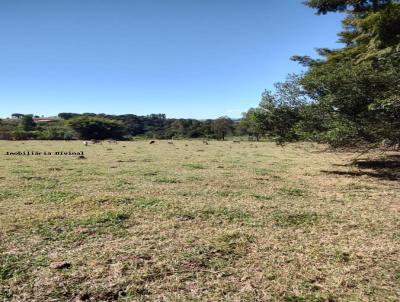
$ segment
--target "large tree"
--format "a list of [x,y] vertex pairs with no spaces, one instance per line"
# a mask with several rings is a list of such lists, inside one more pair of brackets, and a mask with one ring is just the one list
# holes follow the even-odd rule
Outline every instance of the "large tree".
[[225,137],[230,133],[233,131],[234,125],[233,121],[228,117],[224,116],[224,117],[217,118],[216,120],[213,120],[212,127],[213,130],[219,139],[225,140]]
[[339,49],[318,49],[319,59],[313,59],[308,56],[294,56],[293,60],[297,61],[308,68],[299,81],[309,99],[315,101],[300,110],[300,121],[292,128],[282,134],[283,138],[288,131],[294,130],[299,136],[317,136],[321,139],[335,145],[358,144],[363,142],[372,143],[377,143],[383,139],[388,139],[394,143],[400,142],[400,1],[379,0],[310,0],[305,3],[315,9],[320,14],[339,11],[348,13],[343,22],[343,31],[339,33],[340,41],[345,45]]
[[75,117],[68,120],[68,125],[72,127],[79,135],[80,138],[85,139],[110,139],[108,138],[117,139],[121,139],[125,132],[125,127],[123,123],[119,121],[115,120],[108,119],[100,117],[84,116],[78,116],[80,117]]
[[319,14],[325,14],[329,12],[338,12],[336,11],[342,12],[350,10],[352,13],[359,12],[364,12],[373,10],[374,11],[391,3],[397,1],[385,0],[309,0],[305,2],[309,6],[317,10]]

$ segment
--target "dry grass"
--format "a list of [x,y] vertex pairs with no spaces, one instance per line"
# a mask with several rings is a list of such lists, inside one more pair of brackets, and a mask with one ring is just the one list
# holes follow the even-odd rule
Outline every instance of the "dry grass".
[[[80,142],[4,142],[0,143],[0,301],[315,301],[400,301],[400,204],[398,179],[380,178],[354,167],[344,166],[354,154],[346,153],[337,154],[320,152],[319,147],[306,144],[291,145],[283,149],[270,143],[252,143],[212,142],[206,147],[199,141],[175,141],[173,145],[161,142],[151,145],[146,142],[121,142],[116,145],[93,145],[86,147]],[[5,156],[4,152],[25,150],[52,151],[85,151],[86,160],[71,156]]]

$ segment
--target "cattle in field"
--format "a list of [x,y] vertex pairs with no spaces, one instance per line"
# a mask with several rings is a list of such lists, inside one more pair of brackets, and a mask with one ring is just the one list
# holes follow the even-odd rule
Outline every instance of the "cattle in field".
[[153,139],[152,142],[151,140],[149,144],[155,144],[155,141]]

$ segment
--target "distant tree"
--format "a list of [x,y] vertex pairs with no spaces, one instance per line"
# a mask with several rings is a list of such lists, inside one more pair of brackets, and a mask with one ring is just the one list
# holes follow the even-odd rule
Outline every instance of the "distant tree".
[[36,125],[34,122],[33,117],[32,115],[25,115],[21,118],[20,125],[22,130],[26,131],[30,131],[34,129]]
[[224,116],[226,117],[221,117],[213,121],[212,126],[212,128],[215,133],[219,139],[225,140],[225,137],[230,133],[233,131],[234,125],[233,121],[228,117]]
[[238,126],[237,127],[240,135],[248,135],[252,137],[255,137],[258,142],[260,138],[260,137],[266,133],[267,129],[265,129],[263,121],[263,112],[259,109],[261,108],[251,108],[246,112],[242,114],[242,118],[239,122]]
[[74,138],[74,136],[76,136],[71,128],[67,126],[50,126],[44,131],[43,132],[43,138],[49,140],[70,140]]
[[295,132],[295,127],[301,120],[301,109],[307,106],[308,100],[302,87],[299,83],[300,79],[298,76],[290,74],[285,82],[275,84],[275,93],[266,90],[262,95],[262,99],[258,108],[250,112],[250,116],[253,128],[270,135],[280,144],[291,141],[295,141],[299,139],[299,135]]
[[126,129],[123,123],[120,121],[99,117],[83,116],[78,116],[80,117],[75,117],[69,120],[67,124],[77,132],[81,139],[106,139],[110,138],[115,139],[121,139],[126,132]]
[[59,113],[58,116],[60,118],[66,120],[70,119],[74,117],[79,116],[79,114],[73,113]]
[[140,116],[138,116],[131,114],[125,114],[127,115],[111,116],[106,116],[106,118],[114,119],[119,120],[123,122],[127,129],[127,134],[131,136],[142,135],[145,133],[144,126],[144,118]]
[[18,119],[23,117],[25,115],[23,114],[18,113],[14,113],[10,116],[13,118],[18,118]]

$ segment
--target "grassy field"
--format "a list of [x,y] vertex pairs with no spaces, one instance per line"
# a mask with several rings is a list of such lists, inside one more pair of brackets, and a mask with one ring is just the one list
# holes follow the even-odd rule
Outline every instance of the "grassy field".
[[[387,165],[377,161],[364,161],[355,166],[347,165],[356,154],[322,152],[322,146],[307,144],[295,144],[282,148],[270,143],[252,143],[212,142],[205,146],[199,141],[175,141],[173,145],[161,140],[152,145],[145,141],[83,146],[82,142],[2,142],[0,147],[0,301],[283,301],[294,302],[313,301],[400,301],[400,187],[395,154]],[[86,159],[66,155],[26,156],[4,155],[8,152],[29,151],[84,151]]]

